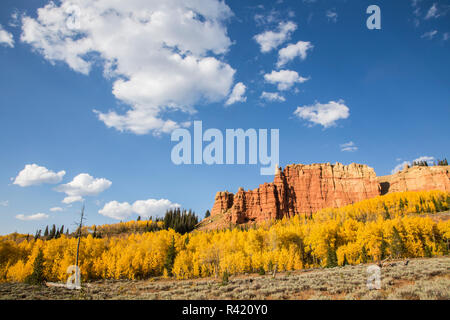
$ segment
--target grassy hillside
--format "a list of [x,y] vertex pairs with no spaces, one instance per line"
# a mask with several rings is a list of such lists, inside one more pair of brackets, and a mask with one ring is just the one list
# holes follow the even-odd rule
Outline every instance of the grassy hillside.
[[260,300],[283,299],[305,300],[310,299],[343,300],[404,299],[423,300],[450,299],[450,274],[448,268],[450,261],[450,257],[438,257],[427,259],[412,259],[406,266],[404,261],[395,261],[390,263],[382,268],[380,290],[369,290],[366,285],[367,277],[367,265],[349,266],[326,269],[317,269],[285,272],[277,274],[275,278],[270,275],[246,275],[230,276],[228,283],[222,283],[221,279],[210,278],[190,280],[174,280],[159,278],[153,278],[149,280],[132,281],[126,280],[101,280],[85,284],[81,291],[55,287],[51,288],[27,285],[22,283],[0,283],[0,299],[143,299],[162,299],[166,300],[175,299],[191,300],[204,299],[256,299]]

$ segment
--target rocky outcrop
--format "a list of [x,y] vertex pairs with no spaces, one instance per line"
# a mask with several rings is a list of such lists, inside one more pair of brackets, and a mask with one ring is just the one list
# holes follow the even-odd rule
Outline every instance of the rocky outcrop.
[[226,191],[222,192],[217,192],[215,199],[215,201],[212,209],[211,210],[211,215],[214,216],[220,213],[229,209],[233,204],[233,200],[234,196],[233,194],[228,192],[229,191]]
[[325,207],[340,207],[391,192],[429,190],[439,190],[450,191],[450,179],[449,166],[433,167],[419,167],[405,168],[400,172],[389,176],[377,177],[373,169],[366,165],[356,164],[345,165],[338,163],[334,164],[326,163],[309,165],[295,164],[287,166],[284,170],[278,168],[273,182],[260,185],[257,189],[246,191],[241,187],[236,194],[225,192],[217,192],[211,216],[223,215],[224,222],[237,224],[289,217],[298,214],[311,214]]
[[278,169],[273,182],[261,185],[255,190],[245,191],[241,187],[235,195],[220,193],[216,194],[216,201],[211,212],[212,216],[219,213],[225,213],[228,220],[233,223],[241,223],[286,217],[290,217],[297,214],[310,214],[324,207],[338,207],[380,195],[380,188],[374,170],[366,165],[353,164],[346,166],[339,163],[334,164],[320,164],[304,165],[300,164],[287,166],[284,170]]
[[419,166],[415,166],[411,167],[405,166],[403,170],[392,175],[379,177],[378,180],[382,189],[382,194],[396,192],[411,191],[434,190],[450,191],[450,166],[433,166],[429,167]]

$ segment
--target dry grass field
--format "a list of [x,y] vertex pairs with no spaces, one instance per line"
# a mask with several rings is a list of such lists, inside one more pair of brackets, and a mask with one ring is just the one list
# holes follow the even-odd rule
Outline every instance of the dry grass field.
[[189,300],[210,299],[236,300],[243,299],[274,299],[279,300],[292,299],[296,300],[321,299],[346,300],[398,299],[443,300],[450,300],[450,256],[425,259],[412,259],[406,266],[404,261],[395,261],[387,263],[381,270],[381,290],[369,290],[366,285],[368,265],[349,266],[326,269],[318,269],[279,273],[274,278],[270,275],[248,275],[230,276],[228,283],[222,283],[222,279],[216,279],[212,278],[180,281],[175,280],[155,278],[147,280],[132,281],[126,280],[109,280],[84,283],[82,290],[71,290],[59,287],[31,286],[21,283],[0,283],[0,299],[160,299],[185,299]]

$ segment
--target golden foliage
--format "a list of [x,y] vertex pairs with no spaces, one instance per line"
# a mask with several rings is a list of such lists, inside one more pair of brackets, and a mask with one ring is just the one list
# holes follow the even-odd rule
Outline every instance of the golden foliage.
[[450,207],[450,193],[442,191],[420,191],[416,192],[408,191],[389,194],[362,201],[354,204],[338,208],[328,208],[321,210],[314,214],[314,219],[317,220],[327,221],[331,219],[336,219],[342,221],[349,218],[364,222],[376,220],[381,215],[386,218],[392,218],[409,214],[420,213],[433,213],[448,210]]
[[[200,232],[196,231],[189,234],[181,235],[170,229],[153,232],[136,233],[113,237],[94,238],[91,234],[82,238],[80,249],[80,267],[83,280],[108,278],[123,279],[137,279],[155,276],[167,276],[168,272],[164,268],[168,249],[174,238],[177,255],[171,272],[179,279],[212,276],[217,276],[225,272],[232,274],[248,272],[256,272],[262,268],[266,271],[279,270],[294,270],[328,265],[329,253],[334,251],[339,265],[361,263],[383,259],[387,257],[419,257],[448,254],[450,235],[450,221],[436,223],[431,218],[410,215],[414,212],[431,212],[448,207],[449,193],[433,191],[429,192],[408,192],[380,197],[337,209],[320,210],[311,220],[301,216],[275,221],[270,221],[248,230],[232,229]],[[32,266],[39,249],[43,249],[45,274],[49,281],[67,281],[67,268],[75,262],[76,239],[64,236],[46,241],[32,239],[15,241],[7,237],[0,240],[0,281],[21,281],[32,272]],[[131,221],[115,227],[97,226],[95,230],[107,233],[125,226],[130,229],[146,225],[147,221]]]

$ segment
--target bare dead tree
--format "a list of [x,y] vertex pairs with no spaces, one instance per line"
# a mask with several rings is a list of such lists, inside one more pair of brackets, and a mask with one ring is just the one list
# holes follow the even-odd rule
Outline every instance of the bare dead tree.
[[79,261],[79,251],[80,243],[82,232],[82,228],[83,224],[84,216],[85,205],[83,203],[83,205],[80,216],[80,222],[78,226],[78,231],[77,238],[78,236],[76,255],[76,267],[78,267]]
[[85,208],[85,206],[84,203],[80,214],[80,221],[78,225],[78,229],[77,236],[78,237],[77,242],[76,256],[75,271],[76,282],[79,286],[80,283],[80,279],[79,262],[79,251],[82,234],[83,221],[85,220],[84,214]]

